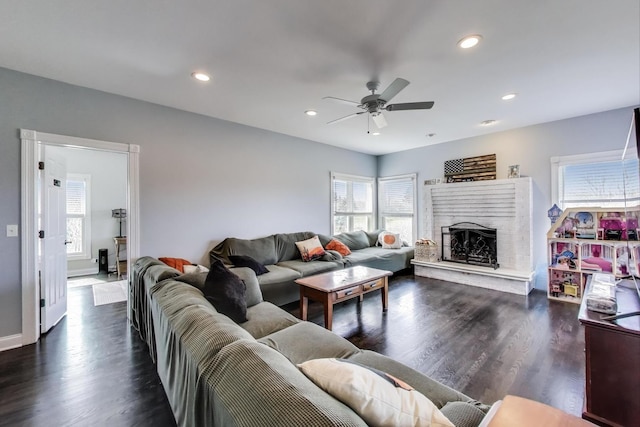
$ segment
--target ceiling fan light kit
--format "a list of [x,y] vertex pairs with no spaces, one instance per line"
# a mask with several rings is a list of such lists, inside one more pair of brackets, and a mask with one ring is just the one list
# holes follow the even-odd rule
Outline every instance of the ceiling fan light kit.
[[363,110],[340,118],[329,121],[327,124],[333,124],[362,114],[367,113],[379,129],[386,127],[387,123],[386,119],[382,113],[384,111],[399,111],[429,109],[433,107],[434,101],[391,104],[386,104],[410,83],[409,81],[401,78],[397,78],[380,94],[375,93],[381,84],[377,81],[370,81],[366,83],[367,89],[372,93],[364,97],[359,102],[347,100],[340,98],[328,96],[322,99],[325,99],[354,105]]

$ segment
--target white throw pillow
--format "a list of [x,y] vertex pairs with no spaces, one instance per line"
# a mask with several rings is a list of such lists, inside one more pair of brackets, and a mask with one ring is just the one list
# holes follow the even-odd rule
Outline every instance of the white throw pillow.
[[325,255],[325,251],[321,244],[318,236],[317,235],[309,239],[295,243],[301,255],[303,261],[308,262],[319,258]]
[[406,384],[387,374],[382,373],[386,378],[363,366],[346,361],[333,358],[313,359],[298,365],[302,372],[318,386],[351,408],[370,426],[417,426],[454,427],[452,423],[448,420],[428,398]]
[[392,249],[397,249],[402,247],[402,241],[399,234],[392,233],[387,231],[382,231],[378,237],[378,241],[383,248]]
[[209,270],[208,268],[201,265],[184,265],[183,268],[185,274],[196,272],[208,272]]

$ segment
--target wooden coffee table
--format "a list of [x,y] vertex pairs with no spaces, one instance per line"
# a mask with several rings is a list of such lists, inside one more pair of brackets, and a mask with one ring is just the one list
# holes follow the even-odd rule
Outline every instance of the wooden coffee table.
[[300,287],[300,315],[302,320],[307,320],[308,299],[322,303],[324,308],[324,321],[326,329],[332,330],[333,305],[358,296],[361,302],[364,294],[378,290],[381,292],[383,311],[387,311],[388,303],[388,279],[393,273],[389,271],[360,266],[320,274],[299,279],[295,281]]

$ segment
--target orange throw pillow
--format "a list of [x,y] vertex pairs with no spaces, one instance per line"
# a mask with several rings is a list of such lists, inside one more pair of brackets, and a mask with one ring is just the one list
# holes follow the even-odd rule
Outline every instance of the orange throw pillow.
[[343,256],[347,256],[347,255],[351,254],[351,250],[343,243],[336,239],[332,239],[326,246],[325,249],[337,251],[339,253]]
[[183,273],[184,273],[184,265],[191,265],[193,264],[189,261],[184,259],[179,258],[161,257],[159,260],[171,267]]

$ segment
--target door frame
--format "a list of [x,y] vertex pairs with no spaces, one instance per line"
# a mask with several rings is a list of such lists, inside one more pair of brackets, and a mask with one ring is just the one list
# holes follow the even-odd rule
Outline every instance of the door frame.
[[[127,250],[128,272],[131,263],[139,257],[140,248],[139,189],[139,145],[95,140],[40,132],[34,130],[20,129],[21,145],[21,222],[22,226],[21,241],[22,324],[22,346],[37,342],[40,337],[39,315],[40,307],[38,247],[39,243],[38,231],[38,209],[39,191],[38,187],[39,175],[39,144],[89,149],[127,154],[128,160],[127,215],[126,227],[127,233]],[[127,318],[130,312],[130,301],[127,297]]]

